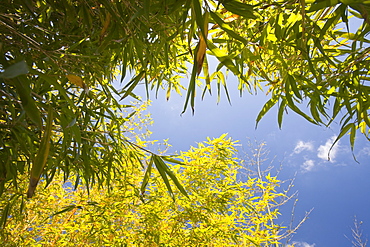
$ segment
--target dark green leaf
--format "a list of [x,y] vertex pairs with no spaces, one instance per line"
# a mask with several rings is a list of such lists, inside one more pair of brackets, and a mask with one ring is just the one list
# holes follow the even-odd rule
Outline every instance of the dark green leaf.
[[266,102],[261,110],[258,115],[256,121],[256,129],[259,122],[266,113],[278,102],[278,98],[277,97],[273,97]]
[[0,78],[9,79],[11,79],[17,77],[17,76],[26,74],[29,72],[27,64],[25,61],[20,61],[6,68],[3,73],[0,74]]
[[240,34],[235,33],[231,27],[227,24],[215,13],[211,11],[210,14],[212,18],[219,26],[222,29],[233,38],[240,41],[244,44],[248,44],[248,41],[244,38],[239,35]]
[[256,18],[256,17],[253,12],[254,12],[254,6],[240,2],[236,0],[225,0],[221,2],[227,10],[233,13],[244,17],[248,19],[252,19]]
[[31,90],[30,85],[28,79],[24,76],[20,76],[16,78],[15,77],[14,83],[16,87],[17,92],[19,95],[22,102],[22,105],[27,115],[31,120],[33,122],[41,129],[42,127],[41,115],[38,108],[37,107],[35,101],[31,95]]
[[145,191],[147,185],[149,181],[151,174],[151,170],[153,162],[153,155],[150,160],[144,176],[144,177],[141,187],[140,192],[141,190],[141,195],[143,195]]

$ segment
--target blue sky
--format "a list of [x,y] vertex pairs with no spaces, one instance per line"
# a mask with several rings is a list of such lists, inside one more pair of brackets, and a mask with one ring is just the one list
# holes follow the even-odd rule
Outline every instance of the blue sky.
[[[218,137],[225,132],[235,140],[240,140],[246,150],[248,141],[265,142],[270,158],[275,160],[274,164],[277,169],[283,163],[283,170],[278,177],[283,180],[295,177],[294,190],[298,190],[298,201],[295,211],[296,222],[303,217],[307,211],[313,210],[308,219],[293,237],[298,246],[310,247],[333,246],[351,246],[351,242],[345,236],[351,238],[351,230],[355,215],[358,220],[364,222],[361,226],[365,237],[370,238],[370,201],[369,197],[370,185],[369,175],[370,171],[370,144],[363,136],[358,135],[355,146],[355,154],[360,164],[354,162],[347,137],[343,138],[333,149],[331,153],[331,160],[327,161],[327,153],[332,143],[339,131],[339,126],[335,124],[329,128],[314,125],[290,111],[284,118],[282,129],[277,128],[277,111],[273,108],[262,120],[255,130],[255,120],[259,111],[268,98],[263,91],[254,96],[247,93],[240,97],[236,88],[237,80],[231,77],[227,80],[231,99],[231,106],[224,96],[219,104],[216,103],[216,96],[208,96],[202,101],[200,100],[201,90],[199,90],[195,108],[195,112],[193,116],[190,109],[180,117],[186,97],[173,94],[169,101],[165,101],[165,91],[160,91],[158,98],[151,97],[152,103],[148,110],[152,115],[155,124],[149,129],[153,132],[152,139],[161,140],[169,138],[169,142],[173,146],[169,151],[173,153],[182,150],[186,150],[209,137]],[[281,219],[287,226],[290,222],[292,202],[283,208]],[[143,96],[143,88],[134,92]]]

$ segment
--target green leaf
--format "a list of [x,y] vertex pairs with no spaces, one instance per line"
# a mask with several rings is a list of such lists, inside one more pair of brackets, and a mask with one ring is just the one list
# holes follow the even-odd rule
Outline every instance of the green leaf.
[[195,18],[198,28],[200,28],[202,34],[206,39],[206,32],[204,28],[204,24],[203,15],[201,10],[201,6],[199,0],[193,0],[192,3],[193,11],[194,9]]
[[17,76],[26,74],[29,72],[27,64],[24,60],[19,62],[18,62],[6,68],[3,73],[0,74],[0,78],[9,79],[11,79],[17,77]]
[[53,117],[53,109],[51,105],[49,105],[49,106],[46,125],[45,130],[43,136],[41,140],[40,146],[36,156],[33,162],[30,175],[30,180],[28,189],[27,193],[27,197],[30,198],[32,197],[39,181],[41,174],[42,174],[48,158],[51,143],[51,139],[54,115]]
[[63,210],[57,212],[52,215],[52,217],[63,213],[71,211],[76,208],[81,208],[81,206],[71,205],[64,207],[64,209],[61,209]]
[[281,130],[283,117],[284,116],[284,112],[286,104],[286,101],[284,100],[282,100],[279,107],[278,114],[278,125]]
[[[127,83],[123,89],[124,93],[120,100],[122,100],[127,97],[127,96],[132,94],[132,92],[144,75],[145,73],[145,71],[141,71],[139,74],[134,77],[131,81]],[[127,91],[126,89],[127,87]]]
[[229,11],[233,13],[244,17],[248,19],[252,19],[256,18],[256,17],[253,12],[254,12],[254,6],[240,2],[236,0],[225,0],[223,1],[222,2],[223,6]]
[[295,79],[292,75],[288,74],[288,80],[286,82],[290,87],[292,90],[294,94],[298,99],[302,100],[302,97],[299,92],[297,84],[298,86],[299,84],[298,80],[295,80]]
[[241,76],[240,72],[233,62],[229,55],[224,51],[221,50],[214,45],[211,41],[207,40],[207,46],[211,52],[215,55],[217,59],[231,71],[237,76]]
[[176,164],[185,166],[186,164],[180,161],[170,157],[171,156],[160,156],[162,159],[168,162]]
[[266,113],[278,102],[278,97],[274,96],[266,102],[261,110],[258,115],[256,121],[256,125],[255,127],[256,129],[259,122]]
[[11,202],[7,203],[5,207],[3,208],[2,213],[0,220],[0,225],[3,227],[1,228],[5,228],[7,220],[9,215],[10,207],[11,203],[9,203]]
[[174,199],[174,197],[172,189],[166,174],[166,167],[161,163],[164,163],[160,161],[163,161],[157,156],[153,154],[151,158],[152,158],[154,163],[164,182],[166,186],[168,191],[173,199]]
[[346,125],[341,127],[340,133],[333,143],[329,150],[328,156],[328,160],[330,160],[330,159],[329,155],[332,149],[337,142],[351,129],[353,129],[354,125],[354,123],[350,123]]
[[318,125],[318,122],[317,122],[306,114],[299,109],[294,103],[291,96],[289,95],[291,94],[287,94],[285,98],[287,102],[287,106],[295,112],[303,117],[310,122],[316,125]]
[[153,155],[152,154],[153,160],[164,181],[171,195],[173,196],[173,193],[170,185],[166,175],[168,175],[182,194],[188,197],[188,195],[186,191],[178,180],[174,173],[172,172],[162,159],[161,156]]
[[316,11],[330,7],[335,5],[339,3],[339,0],[316,0],[310,7],[307,13]]
[[322,122],[322,121],[318,112],[317,108],[316,101],[312,100],[310,102],[310,111],[313,118],[318,122]]
[[27,78],[23,75],[14,79],[14,82],[17,92],[18,93],[22,103],[22,105],[27,115],[38,127],[40,130],[42,127],[41,116],[39,110],[36,105],[35,101],[31,95],[32,91],[30,87],[30,83]]
[[144,176],[144,177],[141,187],[140,192],[141,190],[141,195],[143,195],[145,191],[147,185],[149,181],[151,175],[151,171],[153,162],[153,155],[150,160]]
[[[185,102],[183,110],[181,114],[185,113],[186,110],[190,99],[190,104],[192,109],[192,113],[194,114],[195,98],[196,87],[197,69],[198,66],[196,56],[194,56],[193,68],[192,71],[191,76],[187,90],[187,93]],[[196,49],[197,51],[198,47],[198,45]],[[196,52],[195,53],[196,55]]]
[[222,30],[223,30],[229,35],[233,38],[240,41],[244,44],[247,45],[248,43],[248,41],[244,38],[238,34],[234,32],[232,28],[226,23],[215,13],[211,11],[210,10],[210,14],[212,18],[219,26]]

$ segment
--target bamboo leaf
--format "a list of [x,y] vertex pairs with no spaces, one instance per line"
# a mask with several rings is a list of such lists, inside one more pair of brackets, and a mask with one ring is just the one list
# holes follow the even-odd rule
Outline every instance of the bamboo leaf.
[[254,6],[240,2],[236,0],[223,0],[222,3],[225,8],[226,9],[231,12],[238,15],[242,16],[248,19],[252,19],[256,18],[256,17],[253,12],[254,12]]
[[208,25],[209,13],[207,10],[204,14],[203,21],[204,19],[204,23],[203,34],[202,32],[199,36],[198,49],[196,49],[196,55],[195,53],[196,58],[197,68],[197,75],[199,75],[201,71],[203,66],[203,62],[205,58],[207,46],[206,39],[207,41],[208,29]]
[[0,78],[9,79],[11,79],[17,77],[17,76],[26,74],[29,72],[27,64],[24,60],[19,62],[18,62],[6,68],[3,73],[0,74]]
[[339,3],[339,0],[316,0],[310,7],[307,13],[316,11],[330,7],[335,5]]
[[22,103],[22,105],[27,115],[31,120],[33,122],[41,129],[42,126],[41,117],[39,110],[36,105],[35,100],[32,98],[31,93],[32,91],[30,87],[28,79],[23,75],[16,78],[15,78],[14,82],[17,92],[18,93]]
[[172,189],[166,174],[166,167],[162,165],[161,159],[160,159],[155,155],[153,153],[151,158],[152,158],[155,165],[162,178],[162,179],[166,186],[169,193],[174,200],[174,197]]
[[195,20],[197,24],[198,28],[200,28],[202,34],[206,39],[206,32],[204,26],[205,28],[205,22],[203,18],[200,2],[199,0],[193,0],[192,3],[192,8],[194,12],[195,16]]
[[58,83],[57,78],[58,77],[45,75],[41,74],[38,74],[38,75],[41,79],[45,81],[51,85],[55,87],[55,89],[59,91],[59,92],[68,103],[70,107],[76,109],[76,106],[71,99],[67,94],[67,90],[65,89]]
[[144,175],[144,177],[141,187],[140,192],[141,190],[141,195],[143,195],[145,191],[147,185],[149,181],[151,175],[151,171],[153,162],[153,156],[152,156],[149,162],[148,166]]
[[278,101],[277,97],[273,97],[266,102],[261,110],[258,115],[256,119],[256,125],[255,127],[256,129],[259,122],[266,113],[275,105]]
[[341,128],[340,132],[338,136],[333,143],[329,150],[328,156],[328,160],[330,160],[330,157],[329,156],[331,151],[334,146],[348,131],[353,128],[354,124],[355,123],[350,123],[346,125],[341,127]]
[[[178,180],[174,173],[172,172],[162,159],[161,156],[154,155],[153,158],[154,158],[154,162],[156,165],[157,169],[159,169],[158,166],[162,168],[160,169],[164,172],[163,173],[168,175],[182,194],[188,197],[188,195],[186,191]],[[162,176],[163,179],[164,177],[167,181],[168,182],[164,181],[169,187],[170,185],[168,181],[167,176]],[[172,195],[172,189],[169,189]],[[160,171],[161,175],[163,174]]]
[[283,117],[284,116],[284,112],[286,104],[286,101],[284,100],[282,100],[279,107],[278,114],[278,125],[281,130]]
[[103,22],[103,27],[100,33],[100,40],[102,40],[106,33],[108,29],[109,25],[111,21],[111,14],[109,13],[107,13],[104,23]]
[[52,130],[53,114],[53,109],[51,105],[49,105],[49,106],[46,125],[44,133],[42,138],[41,141],[39,149],[32,165],[30,176],[30,180],[28,189],[27,193],[27,197],[30,198],[33,196],[41,175],[46,164],[48,159],[51,141]]
[[[145,71],[141,71],[139,74],[134,77],[131,81],[127,83],[125,87],[123,88],[124,94],[121,98],[120,100],[122,100],[128,96],[128,95],[132,95],[132,92],[144,75],[145,73]],[[128,88],[127,89],[127,90],[124,89]]]
[[74,75],[70,74],[68,75],[66,75],[66,76],[70,82],[79,87],[85,89],[86,87],[85,83],[84,83],[82,78],[79,76]]
[[4,208],[3,207],[2,214],[0,220],[0,225],[3,227],[1,228],[5,228],[8,217],[9,216],[10,206],[11,203],[9,201]]
[[195,98],[196,86],[197,68],[198,66],[196,58],[194,58],[194,62],[190,80],[188,85],[186,98],[183,110],[181,114],[185,113],[186,110],[190,99],[190,103],[192,110],[193,115],[194,113]]
[[229,35],[233,38],[240,41],[244,44],[248,44],[248,41],[244,38],[238,34],[234,32],[232,28],[227,24],[215,13],[211,11],[210,14],[212,18],[222,30],[223,30]]
[[237,76],[240,76],[240,72],[226,52],[221,50],[214,45],[211,41],[207,40],[207,45],[209,49],[223,65],[224,65]]

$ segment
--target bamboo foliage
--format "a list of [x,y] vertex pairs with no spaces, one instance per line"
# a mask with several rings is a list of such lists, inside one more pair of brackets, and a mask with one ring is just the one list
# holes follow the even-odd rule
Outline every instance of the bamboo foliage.
[[[78,246],[225,246],[277,246],[282,243],[284,237],[292,233],[277,223],[281,202],[288,200],[289,196],[279,186],[283,183],[269,173],[262,176],[255,176],[251,174],[249,178],[243,182],[239,179],[244,168],[236,157],[236,143],[223,134],[220,138],[209,139],[174,158],[178,164],[174,163],[171,167],[181,184],[186,185],[187,197],[179,190],[173,190],[175,199],[168,193],[168,188],[162,181],[162,173],[156,170],[150,173],[145,192],[141,192],[141,198],[136,195],[141,182],[143,170],[139,164],[131,164],[130,175],[125,180],[117,178],[112,180],[112,188],[109,192],[105,187],[92,187],[88,195],[86,186],[81,186],[76,190],[72,190],[73,177],[63,185],[63,177],[57,174],[46,190],[40,191],[35,197],[37,199],[24,202],[24,214],[18,214],[15,208],[10,213],[11,217],[0,237],[5,246],[28,246],[32,245],[55,246],[70,246],[71,242]],[[149,167],[153,158],[147,157]],[[20,200],[15,207],[20,206]],[[127,173],[127,169],[120,172]]]
[[[142,147],[126,136],[128,132],[122,127],[135,115],[135,111],[130,112],[130,97],[139,98],[135,93],[135,88],[143,83],[148,91],[167,90],[166,97],[170,97],[172,91],[179,93],[186,92],[184,112],[190,107],[194,113],[197,85],[203,86],[206,93],[216,89],[219,99],[222,88],[230,101],[225,73],[230,72],[237,76],[239,93],[263,90],[271,96],[255,119],[257,125],[268,111],[277,106],[278,124],[282,126],[284,113],[288,111],[296,112],[311,123],[328,126],[335,120],[342,125],[336,141],[349,133],[350,145],[354,148],[356,135],[359,131],[369,138],[369,41],[367,37],[369,30],[369,1],[343,0],[330,1],[314,0],[307,1],[211,0],[169,0],[165,1],[109,0],[2,0],[0,4],[0,123],[0,195],[11,190],[16,198],[22,194],[18,188],[19,179],[25,174],[30,175],[36,158],[44,147],[43,137],[47,126],[49,106],[53,108],[53,124],[47,160],[41,173],[48,185],[60,171],[66,182],[72,173],[76,175],[76,187],[83,180],[88,190],[93,184],[109,186],[113,173],[125,165],[127,160],[142,160]],[[169,191],[171,181],[182,191],[180,184],[168,169],[165,158],[154,154],[153,161]],[[132,78],[118,89],[113,86],[117,75],[121,75],[121,84],[129,73]],[[6,211],[12,206],[10,201],[4,208],[2,224],[6,218]],[[361,24],[357,27],[348,28],[355,21]],[[215,60],[215,66],[209,66]]]

